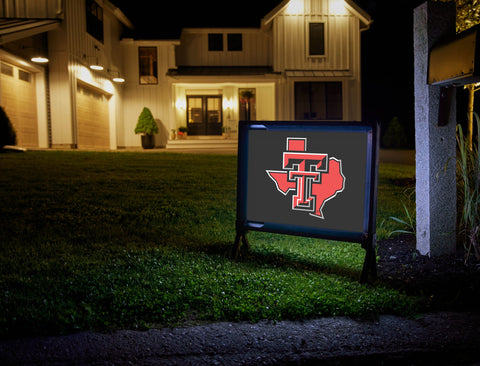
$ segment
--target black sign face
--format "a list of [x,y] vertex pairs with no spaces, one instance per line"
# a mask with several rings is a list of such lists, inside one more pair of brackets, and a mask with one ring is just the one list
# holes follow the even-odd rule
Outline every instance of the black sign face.
[[239,200],[237,218],[248,230],[259,230],[325,237],[344,240],[359,241],[368,234],[374,225],[370,225],[374,209],[372,205],[375,162],[373,161],[375,127],[371,125],[343,122],[338,123],[264,122],[257,124],[242,122],[240,127],[239,154]]

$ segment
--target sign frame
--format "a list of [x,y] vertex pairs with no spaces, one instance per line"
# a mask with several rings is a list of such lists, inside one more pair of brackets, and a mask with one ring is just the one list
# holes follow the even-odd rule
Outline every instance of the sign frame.
[[[365,283],[370,275],[376,277],[376,260],[375,256],[376,234],[376,215],[378,180],[379,152],[379,124],[373,123],[346,121],[239,121],[239,132],[237,169],[237,204],[236,235],[233,254],[237,259],[241,249],[248,250],[249,244],[246,236],[249,231],[259,231],[340,241],[360,243],[366,251],[365,259],[360,281]],[[358,133],[365,134],[366,140],[365,164],[365,186],[363,200],[363,224],[361,230],[346,230],[314,227],[260,220],[249,220],[248,209],[249,193],[248,189],[249,173],[249,151],[252,146],[252,138],[256,131],[275,132],[283,132],[295,134],[304,133]]]

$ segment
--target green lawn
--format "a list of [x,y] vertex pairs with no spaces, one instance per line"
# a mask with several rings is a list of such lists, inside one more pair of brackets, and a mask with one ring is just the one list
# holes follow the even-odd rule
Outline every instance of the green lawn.
[[[141,328],[217,320],[302,319],[330,315],[368,316],[382,313],[413,314],[422,301],[381,286],[362,285],[358,283],[365,252],[356,244],[262,233],[250,233],[251,253],[236,263],[230,257],[235,234],[236,198],[236,156],[160,153],[68,152],[44,151],[0,155],[0,337],[12,337],[20,335],[56,334],[89,329]],[[382,165],[380,172],[378,234],[383,237],[399,227],[389,216],[403,217],[404,181],[414,175],[414,166]]]

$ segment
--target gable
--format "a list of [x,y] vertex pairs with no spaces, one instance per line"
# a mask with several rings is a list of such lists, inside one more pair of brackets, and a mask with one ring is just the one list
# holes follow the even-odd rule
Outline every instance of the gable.
[[368,29],[372,21],[371,17],[352,0],[284,0],[262,19],[262,27],[266,27],[278,16],[288,12],[292,12],[296,14],[305,12],[307,5],[312,9],[314,8],[316,12],[321,12],[324,14],[330,12],[334,13],[340,11],[345,11],[359,18],[360,22],[360,28],[363,30]]

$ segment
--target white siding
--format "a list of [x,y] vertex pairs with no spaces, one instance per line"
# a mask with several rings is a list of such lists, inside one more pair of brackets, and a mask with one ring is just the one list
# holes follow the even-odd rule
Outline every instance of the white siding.
[[[277,84],[277,119],[294,119],[294,82],[299,81],[341,81],[343,86],[343,120],[361,120],[360,32],[360,25],[358,17],[345,8],[339,10],[337,6],[342,4],[337,0],[293,0],[273,18],[269,26],[273,34],[273,67],[276,72],[286,73],[286,80]],[[308,29],[311,22],[325,22],[325,56],[309,56],[308,51]]]
[[[121,137],[119,141],[119,146],[140,146],[140,136],[135,135],[134,131],[139,115],[144,107],[148,107],[151,111],[155,119],[159,119],[162,124],[169,131],[176,127],[172,97],[172,88],[170,80],[166,76],[168,69],[175,68],[174,55],[174,48],[178,41],[134,41],[130,39],[122,40],[122,56],[125,62],[126,67],[125,74],[126,81],[124,87],[123,118],[122,130],[118,132]],[[158,84],[148,85],[140,85],[139,80],[138,57],[138,47],[157,47]]]
[[[49,32],[50,84],[52,136],[52,146],[68,146],[77,144],[76,121],[76,94],[77,80],[87,83],[101,92],[109,96],[110,148],[114,149],[118,146],[117,137],[117,126],[122,124],[122,111],[117,107],[122,101],[121,86],[115,86],[111,80],[116,72],[123,76],[123,61],[121,56],[120,39],[122,29],[121,24],[112,12],[106,2],[99,1],[99,5],[103,5],[104,39],[103,43],[90,36],[86,30],[86,13],[84,0],[65,0],[65,19],[59,29]],[[88,66],[97,61],[104,67],[104,71],[91,71]]]
[[[336,0],[305,0],[305,13],[296,13],[290,14],[287,9],[273,20],[274,48],[274,71],[293,70],[351,70],[353,65],[358,61],[352,53],[352,49],[358,40],[357,36],[360,32],[358,20],[353,14],[337,15],[328,13],[328,3]],[[309,57],[307,48],[308,39],[308,26],[310,22],[324,22],[326,35],[326,55],[322,57]]]
[[[176,61],[179,66],[267,66],[272,64],[272,40],[270,34],[258,29],[187,29],[183,30],[180,41],[181,42],[176,51]],[[208,33],[223,33],[224,51],[208,51]],[[242,51],[228,51],[227,46],[227,33],[242,33],[243,47]]]

